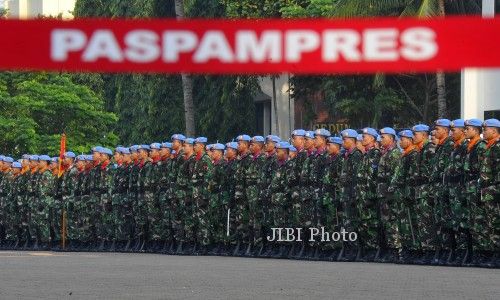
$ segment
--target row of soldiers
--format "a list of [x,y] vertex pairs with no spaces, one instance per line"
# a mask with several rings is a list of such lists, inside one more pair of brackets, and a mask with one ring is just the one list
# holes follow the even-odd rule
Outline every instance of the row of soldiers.
[[[207,145],[207,138],[187,138],[181,134],[173,134],[170,142],[118,147],[114,151],[100,146],[93,148],[91,155],[76,155],[72,152],[66,152],[62,161],[45,155],[25,155],[18,162],[9,157],[0,157],[0,241],[3,248],[43,249],[47,247],[58,248],[63,233],[67,237],[69,250],[151,251],[175,254],[218,254],[339,260],[366,260],[408,262],[427,264],[455,264],[497,266],[500,246],[500,171],[500,120],[455,120],[439,119],[430,127],[421,123],[399,133],[388,127],[378,130],[366,127],[359,133],[351,128],[342,131],[340,137],[332,137],[327,129],[308,131],[300,129],[292,131],[291,144],[271,135],[266,137],[239,135],[233,143]],[[329,232],[357,232],[357,241],[319,241],[311,236],[310,228],[321,228]],[[300,228],[305,236],[298,242],[268,241],[272,228]]]

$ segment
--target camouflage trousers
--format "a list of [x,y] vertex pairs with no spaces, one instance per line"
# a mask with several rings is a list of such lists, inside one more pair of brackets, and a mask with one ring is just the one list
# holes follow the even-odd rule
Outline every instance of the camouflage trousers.
[[290,193],[291,206],[290,217],[290,226],[294,228],[298,228],[303,227],[301,218],[301,214],[302,200],[300,190],[298,187],[292,187]]
[[127,193],[117,193],[112,195],[112,209],[114,217],[113,229],[114,231],[114,240],[119,241],[123,241],[128,240],[133,238],[134,219],[133,215],[131,199]]
[[49,242],[50,238],[50,226],[49,217],[50,209],[47,204],[45,200],[38,197],[30,197],[30,207],[31,217],[29,223],[29,231],[31,234],[31,239],[36,240],[40,242]]
[[100,194],[90,193],[88,202],[86,206],[86,212],[84,217],[85,229],[87,231],[85,235],[88,237],[89,241],[96,241],[101,238],[102,232],[101,233],[102,227],[102,206],[100,202]]
[[456,244],[457,248],[461,249],[465,249],[467,245],[467,238],[470,227],[470,206],[467,197],[466,189],[462,183],[450,183],[449,186],[450,203],[451,213],[451,227],[453,231],[456,236]]
[[317,216],[316,218],[317,210],[317,204],[314,198],[314,188],[311,185],[301,186],[299,204],[300,213],[299,214],[299,227],[303,228],[303,231],[305,235],[304,242],[311,244],[315,242],[309,242],[309,236],[308,236],[310,232],[309,228],[316,227],[317,223]]
[[[339,214],[337,210],[337,205],[335,200],[335,196],[330,193],[325,192],[321,196],[318,202],[317,207],[317,227],[325,227],[325,231],[331,232],[336,231],[340,231],[340,221]],[[320,246],[325,250],[339,248],[341,245],[341,243],[335,243],[321,243]]]
[[256,185],[249,185],[246,190],[246,194],[248,213],[248,229],[247,242],[256,244],[260,244],[262,241],[262,216],[263,212],[259,204],[261,204],[259,200],[260,188]]
[[[60,198],[58,199],[54,199],[53,203],[50,207],[50,211],[49,215],[50,221],[50,225],[52,229],[51,237],[56,241],[60,241],[62,238],[63,213],[66,212],[66,217],[64,221],[68,224],[66,208],[63,204],[64,198]],[[67,237],[67,231],[66,233],[66,239]]]
[[158,224],[159,222],[159,232],[160,240],[167,241],[172,241],[174,237],[173,228],[173,224],[174,212],[172,204],[173,200],[171,194],[166,191],[160,191],[158,194],[159,210],[159,214],[160,218]]
[[375,249],[379,246],[378,240],[379,240],[379,223],[378,207],[377,203],[376,198],[367,198],[363,197],[358,201],[357,205],[359,220],[358,238],[364,247]]
[[109,241],[115,240],[115,234],[116,230],[115,225],[115,216],[113,210],[112,201],[111,196],[104,194],[99,197],[97,208],[97,212],[100,218],[100,225],[97,229],[99,239]]
[[159,194],[157,193],[148,192],[146,198],[147,202],[146,203],[147,225],[148,238],[156,241],[161,240],[163,228],[163,224],[162,222],[163,216],[160,209],[160,203]]
[[71,200],[66,203],[67,211],[68,237],[71,240],[75,240],[83,242],[88,242],[91,238],[91,217],[90,219],[92,208],[91,210],[90,195],[81,195],[80,196],[76,196]]
[[137,202],[134,204],[133,211],[135,230],[134,230],[136,238],[144,238],[146,234],[148,217],[147,213],[148,203],[151,200],[148,198],[152,197],[152,194],[144,192],[139,192],[137,198]]
[[176,240],[184,242],[193,242],[195,239],[195,231],[194,206],[192,196],[192,194],[186,190],[182,189],[177,190],[176,197],[176,215],[174,224],[175,236]]
[[421,239],[421,245],[423,250],[428,251],[439,249],[441,246],[441,239],[438,233],[438,217],[435,196],[433,187],[427,184],[416,186],[416,205],[415,209],[420,226],[419,227],[419,235]]
[[356,205],[357,201],[355,194],[354,188],[355,184],[349,182],[342,186],[339,195],[339,201],[342,212],[341,214],[342,225],[345,230],[349,232],[355,232],[359,235],[360,220],[359,219],[359,212]]
[[249,222],[248,206],[245,195],[239,193],[235,193],[235,198],[233,202],[234,203],[230,203],[230,241],[233,243],[244,242],[248,242],[249,230],[248,226]]
[[401,242],[401,246],[406,249],[413,250],[417,250],[421,249],[420,237],[418,228],[418,220],[416,212],[416,202],[414,198],[406,197],[403,196],[397,199],[399,200],[397,204],[398,208],[398,230],[400,234]]
[[21,240],[23,239],[21,219],[21,208],[18,204],[17,198],[12,200],[6,203],[5,207],[5,222],[4,226],[5,234],[5,240]]
[[209,229],[209,239],[211,243],[225,243],[229,241],[226,235],[227,213],[227,204],[223,204],[223,197],[217,193],[212,193],[210,196],[207,217],[209,221],[208,227]]
[[492,251],[500,251],[500,195],[491,187],[481,189],[481,197],[477,197],[476,201],[471,201],[472,221],[472,234],[475,241],[475,248],[479,250]]
[[208,202],[209,200],[199,195],[199,197],[195,197],[194,201],[193,214],[194,227],[193,229],[196,242],[202,245],[206,245],[210,244],[211,240],[210,235],[211,232],[210,227],[211,222],[210,218]]
[[401,240],[399,230],[399,213],[400,215],[398,204],[394,199],[393,195],[388,195],[385,197],[377,199],[377,203],[379,207],[380,212],[381,232],[381,241],[383,244],[379,246],[395,249],[401,248]]

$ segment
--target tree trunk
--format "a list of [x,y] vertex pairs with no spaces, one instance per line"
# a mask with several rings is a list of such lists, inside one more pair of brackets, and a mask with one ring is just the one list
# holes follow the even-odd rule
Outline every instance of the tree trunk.
[[[185,122],[185,134],[188,136],[195,137],[195,123],[194,112],[193,89],[193,82],[192,78],[189,74],[183,73],[181,75],[182,79],[183,95],[184,104]],[[184,18],[184,5],[183,0],[175,0],[175,8],[176,18],[179,20]]]
[[446,94],[445,81],[445,74],[442,72],[437,72],[436,75],[437,92],[438,110],[438,117],[441,118],[446,118],[447,114]]
[[280,136],[279,124],[278,115],[277,99],[276,88],[276,77],[277,76],[273,75],[271,77],[272,82],[273,102],[274,109],[275,125],[275,135]]
[[[443,72],[439,71],[436,74],[437,93],[438,109],[438,117],[441,118],[446,118],[447,113],[446,94],[445,79],[445,75]],[[445,9],[444,0],[439,0],[439,12],[440,16],[445,16]]]

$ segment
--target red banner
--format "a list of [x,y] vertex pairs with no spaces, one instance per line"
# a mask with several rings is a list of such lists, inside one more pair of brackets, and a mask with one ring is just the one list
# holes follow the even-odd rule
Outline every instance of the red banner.
[[58,71],[137,72],[172,73],[176,72],[233,74],[258,73],[352,73],[433,71],[437,70],[456,71],[465,67],[500,67],[500,18],[484,19],[473,17],[453,17],[436,19],[398,19],[394,18],[330,20],[325,19],[293,20],[114,20],[81,19],[70,21],[48,20],[0,20],[0,27],[3,42],[0,46],[0,69],[54,70]]

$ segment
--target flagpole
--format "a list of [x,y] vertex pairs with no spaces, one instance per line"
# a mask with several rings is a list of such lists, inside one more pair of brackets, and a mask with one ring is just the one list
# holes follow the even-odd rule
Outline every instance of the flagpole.
[[[58,171],[58,178],[60,178],[63,174],[64,170],[63,169],[63,161],[66,150],[66,136],[64,132],[61,136],[60,147]],[[65,250],[66,242],[66,230],[67,232],[66,223],[66,214],[64,202],[63,204],[61,200],[62,209],[61,216],[61,241],[62,245],[61,246],[63,250]]]

